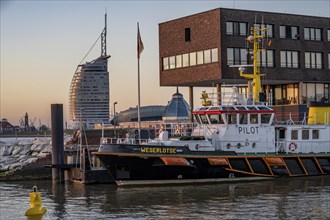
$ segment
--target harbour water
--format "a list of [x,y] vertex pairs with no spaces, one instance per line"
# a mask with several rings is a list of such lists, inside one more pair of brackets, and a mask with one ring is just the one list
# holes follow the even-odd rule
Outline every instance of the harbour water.
[[107,184],[85,185],[77,183],[67,183],[60,185],[53,185],[51,180],[15,182],[0,182],[0,219],[28,219],[23,215],[29,207],[29,199],[28,195],[35,183],[37,185],[43,200],[43,206],[47,207],[47,212],[41,219],[146,219],[330,219],[330,177],[316,177],[281,179],[253,182],[208,184],[202,185],[168,186],[155,186],[120,188]]

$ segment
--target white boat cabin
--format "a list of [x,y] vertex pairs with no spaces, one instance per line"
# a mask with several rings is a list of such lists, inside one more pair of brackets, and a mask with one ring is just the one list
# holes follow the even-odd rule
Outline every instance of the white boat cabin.
[[275,113],[273,109],[268,106],[262,105],[231,105],[229,106],[206,106],[198,108],[193,112],[194,117],[199,125],[194,130],[192,134],[198,136],[203,135],[210,139],[216,150],[230,151],[234,151],[238,153],[271,153],[276,154],[281,153],[285,154],[292,153],[330,153],[330,132],[329,125],[275,125]]

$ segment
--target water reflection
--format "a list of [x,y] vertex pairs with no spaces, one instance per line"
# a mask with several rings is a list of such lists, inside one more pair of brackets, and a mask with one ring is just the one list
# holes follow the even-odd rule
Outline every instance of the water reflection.
[[[68,183],[60,185],[52,185],[51,181],[38,181],[37,185],[43,199],[43,206],[47,207],[47,212],[42,219],[109,219],[113,218],[132,219],[182,219],[186,218],[199,219],[263,219],[267,218],[274,219],[295,219],[299,218],[316,219],[330,219],[330,177],[303,177],[305,178],[281,179],[266,181],[233,183],[227,184],[198,185],[150,187],[117,188],[113,185],[84,185],[73,183]],[[0,183],[1,197],[0,201],[1,207],[1,219],[27,219],[23,214],[29,207],[29,201],[28,194],[35,182],[29,181],[27,182],[8,182]]]

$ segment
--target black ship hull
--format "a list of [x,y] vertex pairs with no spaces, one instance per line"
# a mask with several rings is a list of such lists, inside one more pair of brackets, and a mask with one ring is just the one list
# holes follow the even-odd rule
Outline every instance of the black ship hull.
[[237,155],[232,152],[192,152],[187,149],[173,147],[172,151],[164,149],[169,147],[133,145],[121,145],[116,144],[107,146],[106,151],[92,153],[97,156],[109,172],[116,182],[125,181],[159,181],[165,183],[169,180],[176,180],[176,183],[187,182],[183,180],[192,180],[193,183],[197,180],[210,180],[214,181],[218,179],[227,180],[250,178],[269,178],[284,177],[303,176],[326,175],[330,174],[330,155],[263,155],[257,156]]

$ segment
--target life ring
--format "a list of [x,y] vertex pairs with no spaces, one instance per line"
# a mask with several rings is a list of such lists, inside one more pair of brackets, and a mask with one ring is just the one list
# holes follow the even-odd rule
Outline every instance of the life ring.
[[289,149],[292,153],[293,152],[297,150],[297,144],[295,142],[291,142],[289,145]]

